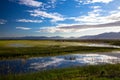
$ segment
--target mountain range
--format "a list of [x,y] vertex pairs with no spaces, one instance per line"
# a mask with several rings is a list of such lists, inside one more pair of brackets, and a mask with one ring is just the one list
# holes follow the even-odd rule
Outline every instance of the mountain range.
[[118,32],[112,32],[108,33],[104,33],[96,35],[90,36],[74,37],[71,37],[67,38],[59,36],[45,37],[47,36],[32,36],[18,37],[0,37],[0,39],[4,39],[2,40],[7,39],[14,39],[18,40],[16,39],[20,40],[18,39],[23,40],[30,40],[28,39],[32,40],[36,40],[49,39],[120,39],[120,32],[116,33]]
[[118,32],[111,32],[109,33],[104,33],[96,35],[90,36],[83,36],[79,38],[81,39],[120,39],[120,32],[116,33]]
[[22,37],[1,37],[0,39],[4,39],[2,40],[6,39],[10,40],[8,39],[12,39],[15,40],[13,39],[18,40],[36,40],[49,39],[64,39],[64,37],[56,36],[49,37],[43,36],[26,36]]

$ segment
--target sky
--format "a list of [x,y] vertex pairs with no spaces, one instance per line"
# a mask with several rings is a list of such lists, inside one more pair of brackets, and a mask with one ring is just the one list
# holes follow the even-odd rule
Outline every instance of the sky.
[[89,35],[95,35],[108,32],[120,32],[120,0],[0,0],[0,37],[13,37],[32,36],[53,36],[72,37],[77,37]]

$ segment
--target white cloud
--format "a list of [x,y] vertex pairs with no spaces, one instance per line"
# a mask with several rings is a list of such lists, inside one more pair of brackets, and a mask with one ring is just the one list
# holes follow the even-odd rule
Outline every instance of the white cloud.
[[98,8],[94,8],[94,10],[90,12],[89,11],[87,15],[85,15],[76,17],[72,17],[69,19],[72,19],[76,21],[81,22],[85,24],[100,24],[113,22],[118,21],[120,21],[120,10],[112,11],[108,13],[110,14],[103,16],[105,15],[103,15],[100,13],[104,11]]
[[97,3],[107,3],[105,4],[112,2],[114,0],[74,0],[80,3],[86,4]]
[[[36,32],[51,32],[49,33],[61,32],[65,33],[77,31],[75,30],[77,29],[73,28],[70,29],[71,26],[75,26],[80,24],[75,23],[77,24],[58,24],[55,26],[44,27],[40,28],[40,30]],[[64,27],[65,27],[65,28],[64,29]],[[66,30],[66,28],[67,28],[67,29]]]
[[[101,31],[101,32],[98,32],[98,35],[99,33],[104,33],[104,32],[120,32],[120,27],[117,26],[114,26],[114,27],[95,27],[95,28],[83,28],[83,29],[78,29],[78,28],[70,28],[70,29],[67,29],[66,28],[64,29],[64,28],[59,28],[59,27],[52,27],[52,28],[48,27],[47,28],[45,27],[45,28],[42,28],[39,31],[36,31],[36,32],[45,32],[46,33],[47,32],[47,33],[56,33],[56,32],[58,33],[59,32],[59,33],[76,33],[76,32],[92,31],[93,30],[93,31],[96,30],[96,31]],[[97,32],[96,33],[97,33]]]
[[56,0],[51,0],[51,3],[54,3],[52,4],[56,3]]
[[114,0],[92,0],[91,3],[101,2],[102,3],[108,3]]
[[[54,33],[56,32],[59,33],[57,32],[62,33],[72,33],[84,31],[94,30],[104,30],[104,28],[106,32],[115,32],[120,31],[120,21],[117,21],[115,22],[102,24],[88,25],[72,24],[59,24],[56,26],[46,27],[40,28],[40,30],[36,32],[43,32]],[[103,32],[105,31],[101,31]]]
[[[10,1],[18,3],[22,5],[25,5],[31,7],[38,7],[42,10],[47,10],[53,8],[55,8],[57,3],[57,0],[50,0],[43,2],[40,0],[8,0]],[[59,2],[60,2],[60,1],[59,0]]]
[[120,6],[118,8],[120,11]]
[[30,30],[32,28],[22,27],[16,27],[16,29],[25,30]]
[[87,13],[89,14],[81,16],[75,17],[73,17],[69,18],[75,20],[73,21],[81,22],[85,24],[96,24],[101,23],[102,20],[101,20],[99,16],[100,16],[100,12],[102,11],[100,8],[96,7],[92,7],[93,9],[93,11]]
[[42,28],[38,31],[36,32],[44,32],[53,33],[58,32],[63,33],[74,32],[74,29],[64,29],[57,27],[46,27]]
[[66,19],[63,17],[64,16],[58,13],[48,13],[44,11],[38,10],[32,10],[34,11],[29,11],[31,16],[38,17],[42,17],[51,19],[51,22],[64,21]]
[[6,24],[7,20],[1,19],[0,20],[0,24]]
[[55,2],[56,4],[57,0],[51,0],[51,2],[49,2],[53,5],[51,5],[54,9],[55,7]]
[[16,21],[18,22],[22,22],[33,23],[41,23],[43,21],[41,20],[36,20],[24,19],[20,19]]
[[101,9],[101,6],[92,6],[89,8],[96,9]]
[[35,32],[45,32],[54,33],[58,30],[57,29],[56,27],[42,27],[44,28],[39,28],[41,29]]
[[19,0],[19,4],[22,4],[27,6],[36,7],[40,7],[42,4],[43,3],[35,0]]
[[40,28],[40,30],[35,32],[42,32],[55,33],[57,32],[58,34],[58,32],[63,33],[76,32],[79,30],[79,29],[75,27],[73,28],[71,28],[71,26],[75,26],[79,24],[58,24],[57,26],[45,27]]

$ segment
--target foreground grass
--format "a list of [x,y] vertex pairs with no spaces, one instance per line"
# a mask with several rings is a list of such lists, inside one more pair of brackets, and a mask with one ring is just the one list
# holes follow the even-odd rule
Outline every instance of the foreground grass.
[[43,71],[34,73],[16,74],[2,75],[0,76],[0,80],[120,80],[120,64],[110,65],[111,64],[108,64],[104,65],[96,65],[92,66],[76,67],[71,68],[57,69],[47,71]]

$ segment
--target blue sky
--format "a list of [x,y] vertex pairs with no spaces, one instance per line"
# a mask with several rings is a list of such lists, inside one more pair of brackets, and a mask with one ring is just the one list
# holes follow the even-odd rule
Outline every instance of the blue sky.
[[68,37],[72,36],[77,37],[88,35],[95,35],[107,32],[120,32],[120,0],[0,0],[0,37],[11,37],[30,36],[59,36]]

